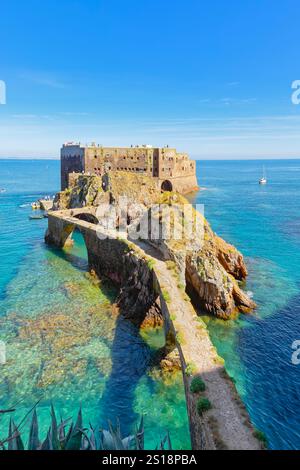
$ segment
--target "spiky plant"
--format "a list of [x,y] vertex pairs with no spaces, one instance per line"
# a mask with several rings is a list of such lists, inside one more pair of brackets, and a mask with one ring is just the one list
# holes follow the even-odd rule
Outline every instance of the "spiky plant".
[[[62,418],[58,424],[53,404],[51,406],[51,422],[45,438],[41,442],[39,435],[38,414],[37,416],[36,405],[32,411],[27,450],[34,450],[120,450],[124,451],[129,450],[144,450],[144,422],[142,418],[140,423],[134,434],[126,437],[122,436],[119,421],[115,427],[109,422],[109,430],[97,430],[90,424],[88,428],[83,428],[82,409],[79,410],[75,424],[70,419],[64,420]],[[0,442],[0,448],[3,450],[25,450],[26,447],[22,438],[22,427],[28,415],[28,413],[18,426],[11,417],[8,432],[8,437]],[[169,434],[167,434],[157,447],[159,450],[172,450]],[[10,413],[16,410],[7,410],[0,413]]]

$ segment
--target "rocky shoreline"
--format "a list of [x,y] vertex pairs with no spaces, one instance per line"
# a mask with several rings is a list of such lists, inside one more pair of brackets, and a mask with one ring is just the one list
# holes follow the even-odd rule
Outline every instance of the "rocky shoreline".
[[[242,290],[239,283],[246,278],[247,270],[242,254],[234,247],[215,235],[204,217],[191,208],[187,200],[177,193],[168,192],[160,193],[151,185],[151,178],[119,172],[109,173],[105,177],[78,175],[69,189],[57,195],[54,202],[54,211],[49,213],[49,227],[46,240],[62,246],[67,242],[78,220],[78,227],[83,233],[87,245],[90,266],[100,277],[105,276],[121,288],[115,304],[120,313],[142,327],[163,323],[166,334],[166,344],[161,353],[161,367],[164,372],[170,373],[181,368],[185,385],[193,448],[206,449],[228,448],[233,449],[257,449],[261,447],[255,438],[247,413],[236,405],[236,394],[224,376],[223,362],[212,345],[207,331],[197,313],[207,313],[226,320],[240,313],[249,313],[256,305]],[[96,207],[107,204],[117,212],[118,228],[126,228],[126,238],[116,236],[102,241],[95,238],[96,227],[104,229],[105,213],[100,214]],[[212,409],[203,415],[199,415],[199,401],[203,398],[191,391],[191,380],[200,375],[206,384],[206,395],[212,404]],[[145,218],[158,222],[159,234],[163,229],[163,221],[168,219],[173,233],[168,238],[139,231]],[[197,230],[188,231],[188,236],[172,236],[191,223],[196,225]],[[119,198],[125,197],[129,200],[125,214],[119,206]],[[184,206],[189,206],[189,213],[185,214]]]

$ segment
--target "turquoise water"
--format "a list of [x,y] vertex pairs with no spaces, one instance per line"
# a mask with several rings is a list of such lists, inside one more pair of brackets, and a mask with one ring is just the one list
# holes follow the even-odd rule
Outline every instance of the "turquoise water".
[[[7,189],[0,197],[0,340],[7,344],[7,364],[1,367],[0,390],[0,410],[16,406],[15,419],[18,423],[38,400],[41,431],[45,433],[49,422],[49,406],[52,401],[64,418],[75,417],[78,410],[82,405],[85,423],[107,427],[108,420],[114,422],[119,418],[124,434],[133,431],[141,415],[145,417],[146,448],[154,448],[169,429],[174,448],[190,448],[188,424],[182,377],[180,373],[170,377],[163,376],[160,370],[152,366],[156,347],[163,346],[161,330],[152,330],[142,333],[128,321],[117,316],[112,306],[116,293],[112,286],[105,284],[99,286],[87,273],[88,269],[86,249],[81,234],[75,234],[75,246],[71,249],[62,250],[50,249],[43,242],[47,220],[30,221],[28,217],[32,212],[29,203],[42,196],[54,194],[59,188],[59,161],[0,161],[0,188]],[[5,435],[5,422],[0,421],[0,437]]]
[[292,346],[294,340],[300,339],[300,160],[265,161],[268,180],[267,186],[259,186],[258,181],[262,172],[262,162],[249,161],[243,162],[200,162],[197,168],[200,185],[206,187],[205,191],[200,192],[191,200],[205,205],[205,214],[216,232],[230,242],[234,244],[244,253],[249,269],[249,276],[246,289],[252,292],[259,308],[250,316],[240,316],[239,320],[227,322],[212,319],[208,320],[210,334],[220,354],[225,359],[228,372],[235,379],[238,390],[248,409],[255,426],[265,432],[271,449],[300,449],[300,443],[300,366],[291,364]]
[[[116,317],[111,307],[115,293],[111,286],[98,286],[86,275],[87,265],[84,243],[77,234],[74,249],[67,251],[51,250],[42,243],[47,221],[28,221],[31,209],[25,205],[41,196],[54,193],[59,188],[59,162],[54,162],[0,161],[0,188],[5,187],[8,191],[0,196],[0,339],[7,342],[7,365],[1,369],[0,409],[18,403],[17,417],[21,417],[38,399],[43,430],[48,422],[50,401],[54,402],[64,416],[73,416],[81,403],[86,421],[101,425],[119,415],[125,432],[131,430],[140,415],[145,414],[148,448],[154,447],[166,428],[170,430],[175,448],[189,448],[188,429],[182,381],[180,375],[171,380],[163,380],[159,371],[150,368],[154,350],[150,345],[159,344],[161,339],[160,331],[151,331],[142,336],[130,323]],[[257,185],[262,171],[262,162],[197,162],[199,184],[207,188],[192,197],[193,202],[204,203],[206,216],[217,233],[238,247],[246,256],[249,272],[246,289],[252,292],[258,308],[252,315],[242,316],[236,321],[225,322],[213,319],[208,320],[210,334],[221,356],[225,357],[227,370],[234,379],[256,427],[266,433],[272,449],[300,449],[300,413],[298,409],[300,390],[300,367],[291,364],[292,342],[300,337],[300,161],[265,161],[268,179],[267,187]]]

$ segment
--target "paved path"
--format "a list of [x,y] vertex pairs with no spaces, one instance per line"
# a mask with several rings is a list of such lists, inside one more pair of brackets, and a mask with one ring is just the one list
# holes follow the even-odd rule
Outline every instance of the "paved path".
[[155,259],[154,269],[160,283],[169,294],[170,298],[168,305],[171,314],[177,315],[173,323],[176,329],[182,332],[184,337],[180,346],[186,362],[197,365],[197,373],[201,374],[206,386],[206,395],[214,406],[206,415],[206,421],[214,422],[213,428],[221,446],[232,450],[261,449],[260,444],[253,435],[253,429],[249,428],[248,416],[232,384],[224,375],[224,371],[214,347],[205,328],[201,327],[196,313],[191,303],[185,300],[184,292],[177,287],[178,282],[155,249],[142,242],[137,242],[138,246],[149,256]]

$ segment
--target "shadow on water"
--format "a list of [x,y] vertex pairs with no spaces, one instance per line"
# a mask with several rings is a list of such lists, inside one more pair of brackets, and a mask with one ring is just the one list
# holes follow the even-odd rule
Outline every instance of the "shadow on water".
[[73,236],[74,246],[62,249],[54,246],[46,247],[50,250],[59,258],[70,263],[74,267],[82,271],[86,272],[89,270],[87,249],[85,243],[84,238],[81,233],[77,230],[73,231]]
[[[100,420],[103,427],[107,427],[107,421],[110,420],[114,425],[118,419],[120,421],[123,434],[128,434],[133,431],[134,426],[138,421],[140,417],[134,412],[135,392],[140,380],[147,372],[151,364],[154,353],[148,344],[141,338],[138,327],[120,315],[117,319],[114,338],[111,351],[112,363],[112,369],[100,402],[100,409],[103,410]],[[148,386],[154,386],[150,377],[148,379]]]
[[[54,246],[47,246],[48,250],[55,254],[55,256],[61,259],[71,265],[76,269],[84,273],[88,273],[89,269],[87,249],[85,243],[84,238],[79,230],[74,230],[73,236],[74,246],[62,249]],[[101,283],[101,290],[104,295],[109,298],[112,303],[115,300],[116,290],[111,283],[104,280]]]

